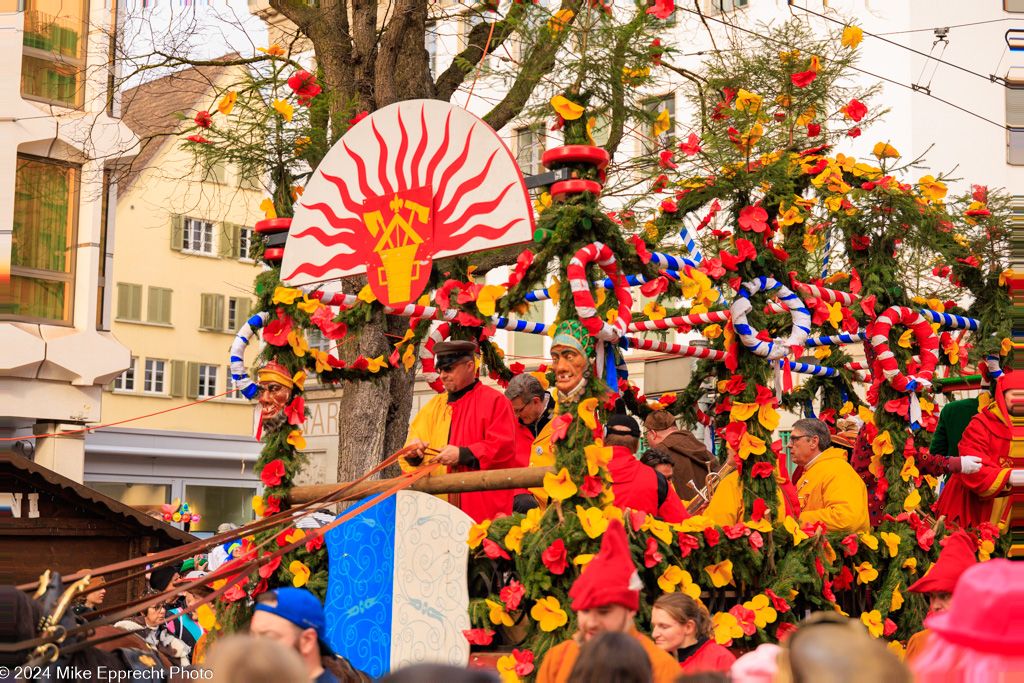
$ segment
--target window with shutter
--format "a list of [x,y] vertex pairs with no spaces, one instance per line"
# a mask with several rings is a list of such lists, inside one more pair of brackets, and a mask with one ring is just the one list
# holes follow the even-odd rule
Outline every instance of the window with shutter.
[[171,246],[172,250],[181,251],[184,247],[185,216],[179,215],[172,215],[171,220]]
[[212,329],[216,331],[223,331],[225,326],[224,324],[225,308],[225,297],[222,295],[216,295],[214,299],[214,324]]
[[148,292],[147,321],[151,323],[170,325],[171,323],[171,300],[172,290],[164,288],[150,286]]
[[175,360],[171,362],[170,395],[174,397],[182,397],[184,393],[186,377],[185,376],[185,362],[180,360]]
[[238,234],[238,225],[228,222],[221,222],[219,226],[220,237],[219,242],[219,256],[223,258],[233,258],[237,252]]
[[225,331],[234,334],[244,322],[249,318],[251,304],[249,298],[231,298],[228,300],[227,321],[227,327]]
[[214,365],[198,364],[197,379],[197,398],[210,398],[217,395],[217,374],[218,366]]

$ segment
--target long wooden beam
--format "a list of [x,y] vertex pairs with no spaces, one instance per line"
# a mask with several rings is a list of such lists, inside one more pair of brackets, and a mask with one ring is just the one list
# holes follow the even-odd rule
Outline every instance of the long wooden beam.
[[[477,471],[430,476],[424,478],[410,485],[407,490],[412,490],[433,494],[456,493],[542,487],[544,475],[548,473],[555,474],[556,470],[551,467],[528,467],[522,468]],[[293,488],[286,501],[294,505],[313,501],[347,484],[340,482],[333,484],[323,484]],[[349,492],[347,499],[360,499],[368,497],[385,490],[391,485],[398,483],[400,479],[370,480],[355,485]]]

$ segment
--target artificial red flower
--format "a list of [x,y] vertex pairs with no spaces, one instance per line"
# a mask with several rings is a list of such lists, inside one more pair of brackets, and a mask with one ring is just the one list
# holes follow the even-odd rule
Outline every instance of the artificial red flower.
[[856,99],[851,99],[849,103],[840,110],[844,113],[846,118],[851,119],[856,122],[860,122],[868,112],[868,107]]
[[712,547],[718,544],[720,539],[720,535],[718,531],[712,527],[708,527],[702,530],[706,541],[709,546]]
[[292,332],[294,323],[292,318],[279,309],[277,311],[277,319],[270,321],[264,329],[262,335],[264,342],[276,346],[284,346],[288,345],[288,335]]
[[514,669],[514,673],[518,676],[523,677],[527,676],[534,671],[534,655],[532,651],[528,650],[523,650],[513,649],[513,657],[516,662]]
[[678,535],[680,551],[680,557],[685,558],[695,549],[699,548],[699,541],[690,534],[680,533]]
[[723,531],[729,540],[734,540],[751,531],[746,526],[740,522],[733,525],[723,527]]
[[567,552],[564,543],[562,539],[558,539],[542,553],[542,561],[552,574],[561,575],[565,572],[568,565],[567,560]]
[[302,70],[297,72],[287,80],[287,85],[297,94],[299,103],[305,106],[309,106],[313,97],[319,94],[322,90],[320,86],[316,84],[316,79],[314,75],[307,71]]
[[591,498],[596,497],[601,494],[603,487],[603,483],[600,477],[596,476],[586,475],[583,484],[579,490],[584,497]]
[[284,464],[280,459],[275,459],[263,467],[260,474],[261,480],[265,486],[274,487],[279,486],[286,471]]
[[658,545],[656,539],[648,536],[644,558],[644,563],[647,568],[653,567],[663,560],[663,556],[658,551]]
[[331,308],[325,306],[316,310],[311,317],[311,321],[318,327],[326,338],[330,340],[335,340],[342,339],[347,333],[347,325],[343,322],[334,322]]
[[510,289],[523,280],[527,271],[532,264],[534,256],[533,252],[529,250],[524,250],[517,258],[516,265],[505,286]]
[[264,518],[280,512],[280,507],[281,499],[272,495],[267,495],[264,505],[264,514],[262,515]]
[[841,543],[845,548],[845,556],[852,556],[857,553],[859,546],[856,534],[851,534],[842,539]]
[[679,166],[672,161],[673,151],[669,149],[659,152],[659,164],[662,169],[677,169]]
[[774,469],[772,464],[767,462],[759,462],[753,464],[751,470],[751,476],[759,478],[767,478],[773,475]]
[[838,590],[848,590],[852,584],[854,576],[848,567],[844,565],[840,573],[836,578],[834,582],[834,588]]
[[727,424],[723,430],[724,437],[729,445],[738,450],[740,441],[747,432],[747,426],[746,422],[736,420]]
[[819,577],[823,577],[825,573],[823,565],[819,557],[815,557],[814,562],[815,570]]
[[[280,565],[281,563],[281,557],[279,556],[272,559],[268,562],[260,566],[258,572],[260,577],[266,579],[273,575]],[[263,557],[269,556],[273,553],[268,552],[264,552]]]
[[511,559],[507,552],[503,549],[498,544],[491,540],[485,538],[483,541],[483,548],[486,556],[491,559],[496,559],[500,557],[506,559]]
[[351,369],[356,370],[366,370],[369,366],[368,360],[363,356],[359,356],[351,365]]
[[781,643],[787,640],[796,632],[797,628],[794,624],[787,622],[782,622],[777,626],[776,635],[777,640]]
[[669,284],[668,278],[664,276],[660,276],[645,283],[640,288],[643,295],[652,298],[667,291]]
[[194,120],[197,126],[204,129],[208,129],[212,124],[212,118],[209,112],[204,110],[197,113]]
[[288,424],[293,425],[301,425],[305,420],[305,410],[304,399],[301,395],[295,397],[291,402],[285,406],[284,411],[287,417]]
[[187,137],[187,140],[196,143],[209,145],[211,142],[200,135],[192,135]]
[[734,616],[742,629],[744,634],[748,636],[752,635],[757,631],[756,622],[756,615],[754,611],[745,607],[741,604],[737,604],[728,611]]
[[674,0],[655,0],[655,4],[646,10],[646,14],[652,14],[660,19],[667,19],[675,10],[675,5]]
[[832,589],[833,585],[832,581],[828,579],[823,579],[823,585],[822,594],[828,601],[832,602],[836,602],[836,597]]
[[519,581],[513,580],[508,586],[502,588],[499,595],[505,605],[507,610],[512,611],[518,608],[522,599],[525,594],[525,589]]
[[767,221],[768,215],[766,210],[759,206],[748,206],[740,210],[738,222],[740,227],[745,230],[751,230],[755,232],[763,232],[768,229]]
[[817,72],[812,70],[791,74],[791,81],[796,88],[805,88],[811,84],[817,77]]
[[726,273],[720,258],[710,258],[704,260],[701,264],[699,269],[712,279],[717,279]]
[[875,310],[876,304],[876,295],[873,294],[863,298],[860,301],[860,306],[865,315],[872,319],[874,319],[877,315]]
[[315,533],[315,535],[306,536],[306,541],[305,548],[307,553],[311,553],[322,548],[324,544],[324,535],[321,533]]
[[660,39],[655,38],[651,44],[652,51],[650,57],[653,64],[660,66],[663,53],[663,51],[659,49],[662,45]]
[[743,392],[746,388],[746,384],[741,375],[733,375],[725,384],[725,391],[733,395],[737,395]]
[[473,645],[490,645],[493,639],[494,631],[487,629],[472,629],[470,630],[463,630],[462,633],[469,643]]
[[652,260],[652,255],[643,239],[637,234],[629,236],[628,241],[633,244],[633,245],[636,250],[637,254],[643,263],[648,263]]
[[668,183],[668,179],[666,175],[663,174],[657,177],[651,188],[653,192],[657,193],[661,193],[667,187]]
[[749,537],[748,536],[748,540],[753,550],[758,550],[763,547],[763,543],[764,543],[762,535],[757,531],[752,531]]
[[783,249],[774,245],[774,242],[768,241],[765,245],[772,253],[775,257],[781,261],[785,261],[789,258],[789,254]]
[[884,621],[883,636],[887,637],[893,634],[897,630],[897,626],[891,619],[887,618]]
[[360,113],[350,120],[350,125],[353,126],[369,116],[369,112],[365,110]]
[[851,247],[855,250],[866,250],[869,248],[871,240],[869,236],[852,235],[851,238]]
[[812,138],[816,137],[820,134],[821,130],[821,125],[812,123],[807,125],[807,133],[808,137]]
[[925,526],[922,526],[916,530],[916,536],[918,544],[922,549],[927,551],[930,550],[934,542],[935,535],[935,531]]
[[[768,507],[765,501],[761,498],[757,498],[754,502],[752,510],[751,519],[754,521],[760,521],[768,510]],[[754,468],[758,465],[765,465],[769,463],[755,463]],[[769,474],[771,469],[769,465]]]
[[461,325],[465,327],[478,327],[483,325],[483,321],[482,319],[465,312],[460,312],[456,317],[456,321]]
[[685,155],[689,157],[694,156],[702,151],[701,142],[699,137],[695,133],[691,133],[686,141],[679,143],[678,147],[683,153]]
[[847,132],[847,136],[853,138],[858,138],[861,134],[861,129],[858,127],[853,127]]
[[773,607],[779,612],[785,612],[790,610],[790,605],[782,598],[776,594],[770,589],[766,589],[765,593],[771,602]]

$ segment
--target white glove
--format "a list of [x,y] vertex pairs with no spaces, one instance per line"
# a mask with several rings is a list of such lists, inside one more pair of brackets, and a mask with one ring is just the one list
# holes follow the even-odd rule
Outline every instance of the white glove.
[[961,473],[967,475],[977,473],[981,468],[982,460],[980,457],[967,455],[969,456],[960,456],[961,469]]
[[1010,481],[1011,487],[1024,487],[1024,470],[1019,469],[1015,469],[1011,471],[1010,477]]

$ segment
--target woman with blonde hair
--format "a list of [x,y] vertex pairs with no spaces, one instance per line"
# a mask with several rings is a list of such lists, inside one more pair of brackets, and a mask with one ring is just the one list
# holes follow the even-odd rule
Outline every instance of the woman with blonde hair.
[[660,596],[653,605],[651,622],[653,639],[656,645],[676,657],[684,674],[689,674],[707,671],[728,671],[736,658],[731,652],[714,641],[710,616],[704,606],[684,593],[671,593]]

